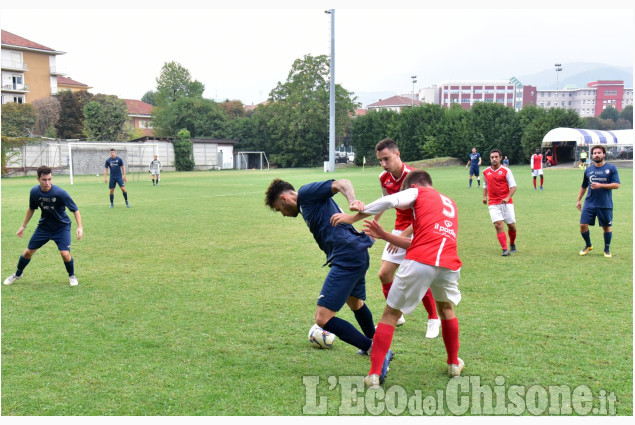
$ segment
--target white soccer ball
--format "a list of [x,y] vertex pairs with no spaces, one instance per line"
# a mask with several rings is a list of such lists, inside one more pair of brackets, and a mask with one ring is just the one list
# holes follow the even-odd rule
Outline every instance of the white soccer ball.
[[334,334],[324,330],[316,324],[310,328],[308,335],[309,342],[316,348],[331,348],[336,340],[336,336]]

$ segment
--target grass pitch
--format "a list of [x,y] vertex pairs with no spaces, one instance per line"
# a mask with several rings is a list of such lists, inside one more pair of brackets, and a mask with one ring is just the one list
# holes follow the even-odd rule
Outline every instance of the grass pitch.
[[[115,208],[109,209],[108,190],[101,177],[81,176],[71,187],[67,176],[54,177],[54,182],[69,192],[81,210],[85,239],[71,245],[79,286],[71,288],[55,244],[49,242],[33,258],[20,281],[2,289],[2,415],[265,415],[340,414],[419,414],[416,408],[341,410],[351,399],[343,392],[345,376],[365,376],[370,360],[355,354],[356,349],[338,340],[330,351],[311,348],[307,338],[324,275],[324,257],[301,218],[284,218],[264,207],[264,191],[274,177],[284,178],[296,186],[328,178],[351,179],[358,198],[368,203],[379,196],[378,168],[347,168],[328,175],[317,169],[164,173],[160,187],[152,186],[149,174],[128,183],[130,209],[125,208],[119,188],[115,193]],[[466,362],[463,376],[480,377],[480,384],[507,393],[517,387],[538,399],[550,386],[589,387],[595,414],[603,414],[601,403],[614,395],[615,414],[633,415],[633,206],[632,169],[620,169],[621,188],[614,193],[613,259],[604,259],[602,231],[596,226],[590,229],[595,249],[584,258],[577,254],[584,244],[579,232],[579,213],[574,205],[583,175],[578,169],[545,169],[545,192],[533,191],[529,167],[512,167],[519,187],[514,199],[518,229],[518,254],[503,258],[479,188],[467,189],[468,174],[462,166],[429,169],[437,189],[457,202],[460,220],[459,253],[464,263],[459,283],[464,298],[457,308],[460,327],[460,355]],[[448,388],[443,340],[425,340],[426,311],[420,306],[395,333],[392,349],[397,353],[385,384],[386,401],[400,392],[438,401]],[[21,240],[14,236],[28,206],[28,190],[38,182],[33,177],[2,179],[2,280],[12,273],[37,223],[37,212]],[[383,244],[380,240],[371,250],[371,266],[367,275],[367,302],[377,322],[385,304],[377,276]],[[465,414],[489,414],[473,400]],[[512,414],[533,414],[527,399],[525,409],[493,412]],[[423,411],[427,414],[456,414],[447,408]],[[395,217],[391,210],[381,220],[389,228]],[[339,315],[355,324],[352,313],[345,307]],[[571,414],[558,409],[537,414]],[[337,194],[335,199],[344,207],[344,198]]]

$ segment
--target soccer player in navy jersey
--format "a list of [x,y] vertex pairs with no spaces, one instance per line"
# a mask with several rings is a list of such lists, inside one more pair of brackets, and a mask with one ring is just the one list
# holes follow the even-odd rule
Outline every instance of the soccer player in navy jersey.
[[[306,223],[319,247],[326,255],[326,263],[330,268],[318,298],[315,319],[318,326],[334,334],[344,341],[366,352],[370,350],[375,329],[371,311],[364,301],[366,297],[365,275],[369,265],[368,248],[374,244],[373,239],[349,225],[344,225],[333,227],[330,223],[331,216],[342,211],[332,197],[337,193],[341,193],[347,200],[351,209],[355,210],[361,203],[356,200],[352,184],[347,180],[331,180],[306,184],[296,192],[292,184],[280,179],[274,179],[266,192],[265,205],[286,217],[297,217],[299,213]],[[350,322],[334,316],[346,303],[352,311],[363,333],[359,332]]]
[[468,188],[472,188],[472,181],[474,174],[477,178],[478,188],[480,188],[479,166],[481,165],[482,161],[481,155],[477,151],[476,147],[473,147],[467,164],[465,169],[470,168],[469,173],[470,173],[469,180],[469,184]]
[[[580,232],[585,242],[585,246],[578,255],[583,256],[593,249],[590,237],[589,225],[594,226],[596,216],[599,224],[604,229],[604,257],[611,258],[610,245],[612,237],[612,225],[613,211],[612,190],[620,188],[620,181],[617,169],[614,165],[605,162],[606,151],[603,145],[592,146],[591,153],[593,164],[585,169],[582,185],[579,192],[576,205],[577,209],[581,211],[580,226]],[[588,187],[588,192],[584,202],[584,208],[582,208],[581,201]]]
[[71,237],[71,221],[65,211],[66,207],[74,214],[77,225],[76,236],[79,241],[83,235],[83,229],[79,210],[67,192],[59,187],[52,184],[52,169],[46,166],[40,166],[37,171],[37,179],[39,184],[31,189],[28,208],[22,225],[16,233],[18,237],[22,238],[27,225],[38,208],[42,209],[41,218],[30,240],[27,248],[19,258],[16,272],[3,281],[4,285],[10,285],[22,277],[24,269],[29,263],[34,253],[51,239],[57,244],[69,277],[70,286],[79,285],[75,275],[73,258],[70,253]]
[[114,190],[117,183],[122,191],[127,208],[131,207],[128,202],[127,191],[125,187],[125,183],[127,180],[124,163],[122,159],[116,155],[116,151],[114,148],[110,150],[110,158],[107,159],[105,163],[104,180],[105,184],[107,181],[107,176],[110,169],[110,180],[109,184],[110,194],[110,208],[114,207],[113,203],[114,199]]

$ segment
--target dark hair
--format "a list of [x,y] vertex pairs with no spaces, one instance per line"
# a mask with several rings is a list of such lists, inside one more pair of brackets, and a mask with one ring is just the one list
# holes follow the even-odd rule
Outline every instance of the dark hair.
[[278,178],[275,178],[271,183],[265,193],[265,205],[272,209],[274,209],[273,205],[278,199],[281,194],[288,191],[295,191],[294,187],[289,183],[285,181]]
[[502,157],[502,154],[500,150],[498,149],[492,149],[490,152],[490,156],[493,153],[498,153],[499,156]]
[[379,152],[387,148],[392,151],[394,152],[398,150],[398,147],[395,141],[391,138],[386,138],[377,143],[377,144],[375,148],[376,152]]
[[43,165],[37,169],[37,177],[39,178],[43,175],[52,174],[52,170],[50,167]]
[[591,154],[593,154],[593,151],[596,149],[601,149],[604,154],[605,155],[606,155],[606,151],[604,146],[600,145],[593,145],[591,149]]
[[113,148],[111,148],[110,150],[111,152],[115,152],[117,151]]
[[421,170],[414,170],[409,172],[403,181],[401,189],[405,189],[409,188],[413,185],[422,186],[432,186],[432,181],[431,177],[427,171]]

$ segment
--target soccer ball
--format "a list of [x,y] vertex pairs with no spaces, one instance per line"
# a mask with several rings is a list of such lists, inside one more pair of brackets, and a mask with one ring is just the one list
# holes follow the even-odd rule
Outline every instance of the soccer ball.
[[333,334],[320,328],[316,323],[310,328],[308,335],[309,342],[316,348],[331,348],[335,342],[336,336]]

